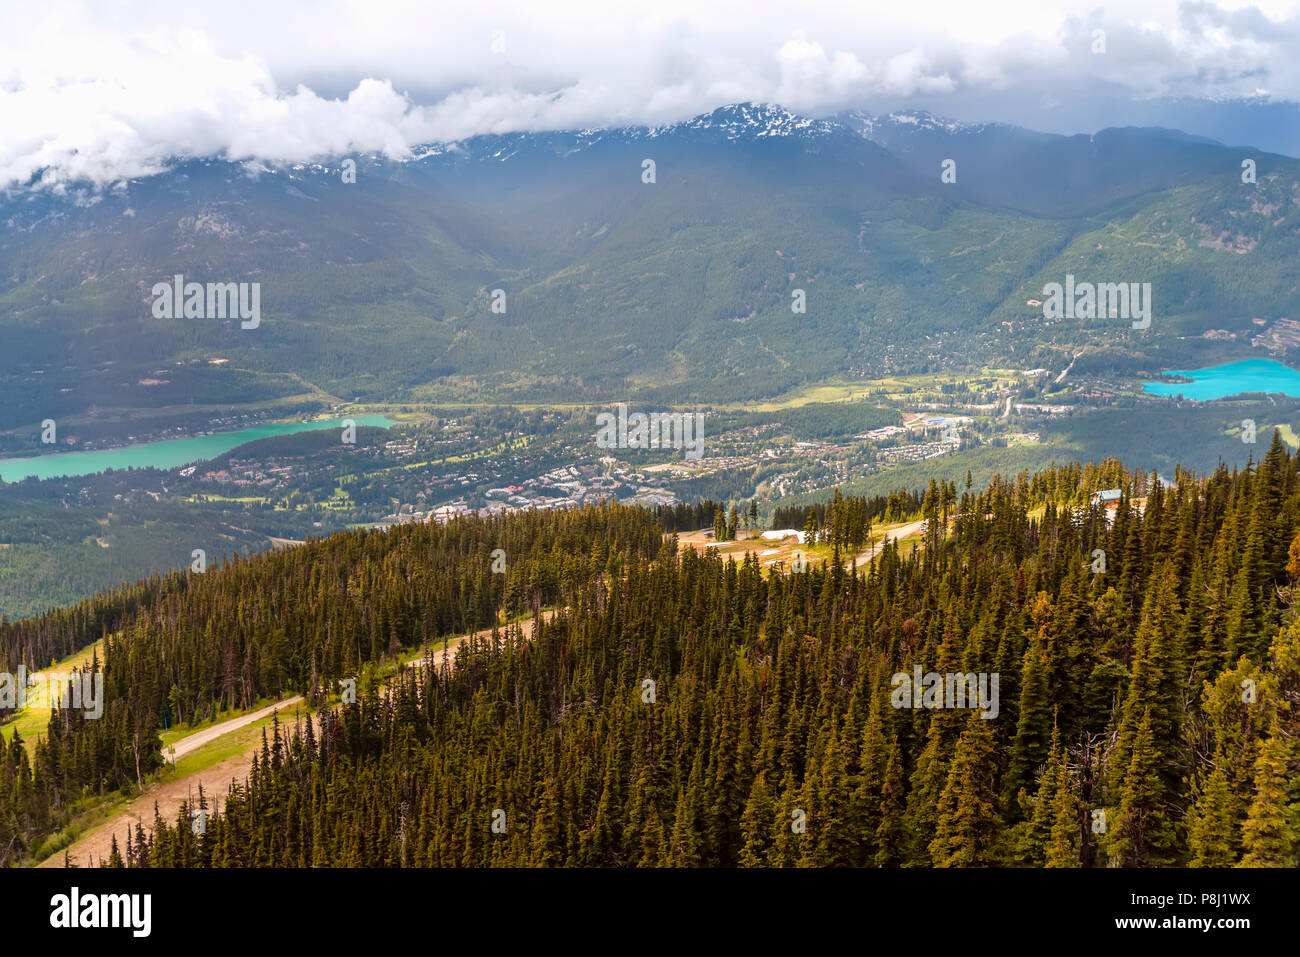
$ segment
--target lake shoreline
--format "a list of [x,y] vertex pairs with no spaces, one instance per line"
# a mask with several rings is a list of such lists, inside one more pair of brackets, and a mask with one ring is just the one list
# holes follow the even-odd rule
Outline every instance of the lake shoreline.
[[73,478],[132,468],[153,468],[165,471],[213,459],[245,444],[263,439],[340,427],[348,418],[359,427],[373,426],[390,429],[398,421],[382,414],[368,413],[360,415],[284,422],[270,422],[233,430],[152,441],[101,449],[63,451],[0,459],[0,483],[11,484],[29,479]]
[[1252,358],[1198,369],[1162,371],[1162,375],[1179,377],[1180,382],[1146,381],[1141,382],[1144,394],[1170,398],[1180,398],[1197,401],[1213,401],[1251,394],[1282,395],[1291,398],[1300,398],[1300,371],[1271,359],[1256,359]]

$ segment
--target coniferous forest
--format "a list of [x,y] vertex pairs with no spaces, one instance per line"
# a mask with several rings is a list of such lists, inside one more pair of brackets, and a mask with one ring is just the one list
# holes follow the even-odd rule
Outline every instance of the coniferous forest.
[[[163,764],[160,729],[295,691],[321,707],[316,718],[273,724],[247,778],[223,794],[200,794],[207,830],[194,834],[189,811],[121,835],[107,864],[129,867],[446,866],[1293,867],[1300,847],[1300,631],[1292,588],[1300,576],[1300,463],[1275,436],[1267,455],[1247,468],[1165,481],[1124,471],[1117,462],[995,479],[987,489],[936,483],[912,503],[926,530],[918,542],[888,544],[862,568],[827,560],[792,575],[679,547],[675,528],[689,518],[612,504],[344,533],[286,550],[139,583],[37,618],[0,624],[0,669],[38,668],[100,638],[107,706],[100,720],[56,709],[46,734],[30,751],[17,736],[5,749],[0,781],[0,862],[19,862],[89,796],[136,788]],[[897,679],[917,671],[998,676],[997,708],[898,707]],[[444,666],[403,668],[390,682],[373,681],[376,667],[397,653],[484,628]],[[840,515],[880,514],[885,504],[838,497],[807,520],[833,529]],[[1123,483],[1117,508],[1088,503],[1103,476]],[[339,682],[360,678],[356,701],[340,702]]]

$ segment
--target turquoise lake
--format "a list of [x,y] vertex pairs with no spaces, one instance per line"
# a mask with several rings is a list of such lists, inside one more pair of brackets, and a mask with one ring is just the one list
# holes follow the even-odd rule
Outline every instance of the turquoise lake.
[[1300,372],[1273,360],[1261,359],[1250,359],[1200,369],[1188,370],[1169,370],[1164,374],[1184,376],[1195,381],[1180,383],[1143,382],[1145,392],[1162,396],[1174,396],[1180,394],[1189,399],[1212,400],[1247,392],[1280,393],[1293,397],[1300,397]]
[[[170,439],[118,448],[78,452],[65,452],[20,458],[0,459],[0,481],[15,482],[30,477],[44,478],[90,475],[112,469],[143,468],[150,467],[165,470],[214,458],[248,442],[270,437],[324,429],[340,429],[343,418],[300,422],[271,423],[234,431],[177,439]],[[390,427],[396,423],[381,414],[350,416],[357,426]]]

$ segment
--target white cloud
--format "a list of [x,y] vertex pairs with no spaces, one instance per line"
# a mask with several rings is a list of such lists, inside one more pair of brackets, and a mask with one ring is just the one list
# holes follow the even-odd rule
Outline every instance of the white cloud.
[[814,108],[827,100],[839,100],[865,91],[871,79],[870,72],[853,53],[838,50],[828,54],[821,43],[808,39],[803,30],[797,30],[777,52],[781,81],[773,99],[792,109]]
[[[10,27],[0,39],[0,187],[43,174],[51,183],[82,178],[103,184],[159,170],[173,157],[216,155],[236,159],[298,160],[353,151],[381,151],[397,157],[416,143],[513,130],[669,122],[740,100],[774,101],[803,112],[821,112],[873,101],[901,107],[911,97],[929,97],[928,105],[1013,92],[1068,103],[1094,86],[1138,99],[1162,96],[1217,98],[1258,95],[1265,88],[1274,99],[1300,100],[1300,24],[1294,2],[1135,0],[1113,16],[1086,0],[1002,0],[995,9],[963,0],[930,0],[881,12],[860,4],[662,0],[624,13],[601,0],[430,5],[412,0],[320,0],[311,4],[232,0],[190,11],[156,0],[130,4],[30,5],[5,12]],[[1107,30],[1107,54],[1090,53],[1092,29]],[[505,36],[505,52],[491,50],[494,30]]]

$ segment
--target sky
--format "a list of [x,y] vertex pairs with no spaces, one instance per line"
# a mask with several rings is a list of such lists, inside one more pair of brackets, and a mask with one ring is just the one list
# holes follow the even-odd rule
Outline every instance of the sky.
[[529,2],[412,2],[408,0],[226,0],[204,3],[110,0],[24,4],[0,2],[0,187],[82,181],[103,185],[160,171],[173,159],[206,156],[238,160],[298,161],[359,151],[402,157],[414,145],[490,132],[672,123],[735,101],[775,102],[799,114],[826,115],[851,106],[874,112],[916,108],[963,120],[1008,122],[1051,132],[1090,132],[1112,125],[1163,125],[1241,145],[1300,155],[1300,0],[1221,2],[1141,0],[1110,6],[1072,0],[842,0],[747,0],[743,3],[702,0],[533,0]]

